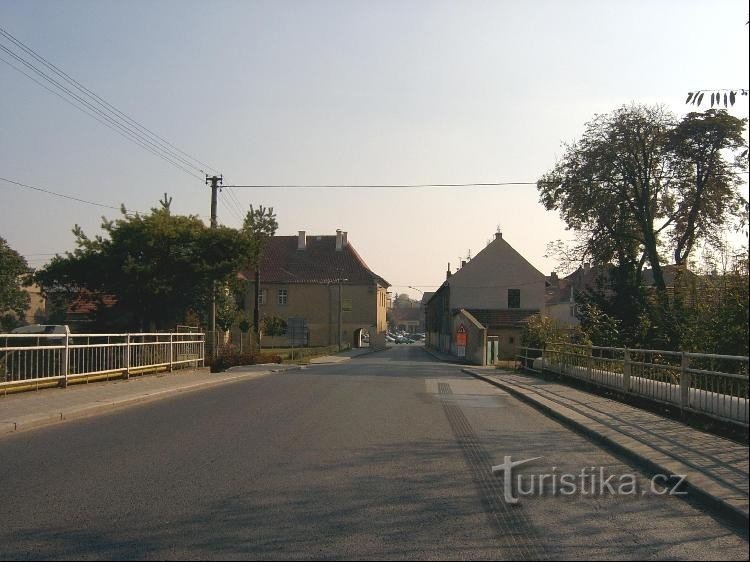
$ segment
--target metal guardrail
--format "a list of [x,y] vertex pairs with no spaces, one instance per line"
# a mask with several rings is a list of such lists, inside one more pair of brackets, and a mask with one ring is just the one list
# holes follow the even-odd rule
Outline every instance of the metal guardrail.
[[161,368],[168,370],[190,365],[203,365],[205,353],[205,342],[203,333],[125,333],[117,334],[0,334],[0,388],[33,383],[58,381],[64,387],[73,379],[96,376],[121,376],[127,378],[130,374]]
[[520,347],[518,356],[522,368],[535,372],[548,371],[611,388],[627,394],[679,407],[684,411],[697,413],[748,428],[749,398],[748,357],[654,350],[590,346],[562,343],[556,343],[544,348]]

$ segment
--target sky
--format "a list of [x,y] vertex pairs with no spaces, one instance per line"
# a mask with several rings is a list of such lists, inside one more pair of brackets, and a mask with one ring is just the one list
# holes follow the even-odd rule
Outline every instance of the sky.
[[[734,0],[526,1],[148,1],[0,0],[0,26],[92,91],[176,147],[222,174],[226,185],[351,185],[534,182],[562,156],[562,143],[576,141],[592,117],[630,103],[663,104],[679,116],[695,108],[684,103],[689,90],[748,87],[748,3]],[[233,187],[220,193],[219,222],[237,228],[249,204],[273,206],[279,221],[278,235],[331,234],[341,228],[372,270],[392,283],[391,291],[418,297],[442,284],[447,267],[480,252],[499,227],[510,244],[546,275],[558,267],[554,257],[545,257],[548,242],[573,237],[555,213],[543,209],[534,185],[495,187],[298,189]],[[0,177],[108,205],[148,211],[168,192],[175,212],[201,215],[208,221],[211,195],[200,172],[185,173],[102,125],[0,61]],[[117,217],[117,212],[0,182],[0,234],[35,267],[75,245],[71,227],[78,223],[89,235],[98,234],[102,216]],[[740,97],[731,114],[748,117],[748,97]]]

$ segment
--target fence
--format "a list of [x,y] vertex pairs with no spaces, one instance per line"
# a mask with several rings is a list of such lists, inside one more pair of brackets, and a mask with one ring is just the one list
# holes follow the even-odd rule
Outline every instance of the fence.
[[203,333],[138,333],[127,334],[0,334],[0,389],[32,383],[58,383],[65,387],[70,381],[83,378],[127,377],[132,374],[156,370],[172,370],[178,367],[203,365],[205,347]]
[[678,406],[684,411],[699,413],[723,421],[748,427],[749,398],[748,357],[637,349],[631,349],[565,344],[553,344],[544,349],[525,347],[520,348],[519,359],[523,368],[537,372],[544,370],[582,380],[661,403]]

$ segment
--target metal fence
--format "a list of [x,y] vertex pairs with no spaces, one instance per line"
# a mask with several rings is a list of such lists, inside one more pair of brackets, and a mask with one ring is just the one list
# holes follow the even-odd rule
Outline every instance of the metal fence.
[[686,411],[698,413],[724,421],[748,427],[749,399],[748,357],[653,350],[587,346],[572,344],[553,344],[543,349],[527,347],[520,347],[519,358],[522,368],[536,372],[547,371],[571,377],[665,404],[675,405]]
[[0,334],[0,388],[34,383],[59,381],[65,387],[69,381],[81,378],[123,376],[156,370],[172,370],[178,367],[203,365],[205,344],[203,333],[137,333],[126,334]]

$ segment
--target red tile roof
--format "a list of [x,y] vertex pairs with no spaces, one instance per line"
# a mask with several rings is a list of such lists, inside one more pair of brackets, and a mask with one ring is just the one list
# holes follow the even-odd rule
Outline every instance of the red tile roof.
[[[307,283],[322,284],[338,282],[339,278],[346,279],[349,284],[368,284],[376,282],[387,287],[389,283],[369,269],[350,242],[340,251],[336,251],[336,235],[308,235],[306,239],[306,249],[298,250],[298,236],[274,236],[268,240],[261,256],[260,271],[261,283],[280,283],[284,284]],[[248,280],[253,280],[253,271],[244,271],[240,274]]]

